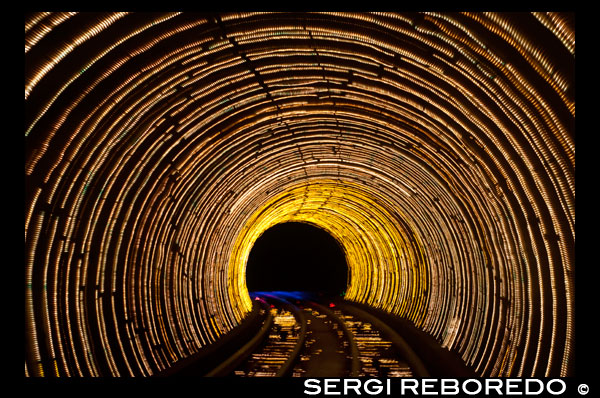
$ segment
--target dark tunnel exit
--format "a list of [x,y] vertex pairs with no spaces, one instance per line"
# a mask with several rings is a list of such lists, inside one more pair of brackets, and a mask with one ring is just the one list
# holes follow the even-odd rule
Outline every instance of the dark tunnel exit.
[[250,253],[246,269],[247,287],[250,292],[263,291],[301,291],[317,293],[328,295],[340,295],[345,292],[348,282],[348,269],[343,251],[337,241],[325,231],[309,224],[296,222],[289,222],[276,225],[265,231],[256,241]]

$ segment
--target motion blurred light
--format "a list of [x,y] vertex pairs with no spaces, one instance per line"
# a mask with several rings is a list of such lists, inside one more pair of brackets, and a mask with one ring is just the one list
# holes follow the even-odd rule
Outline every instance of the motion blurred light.
[[[281,222],[306,222],[318,226],[326,231],[339,242],[345,254],[350,275],[346,298],[379,306],[388,302],[387,311],[398,312],[418,322],[419,306],[424,305],[424,295],[418,293],[425,285],[426,273],[420,248],[411,230],[399,229],[408,224],[399,222],[382,204],[386,202],[375,193],[354,183],[331,180],[317,180],[309,183],[291,187],[261,206],[247,222],[232,251],[231,278],[236,281],[229,286],[238,287],[238,291],[231,289],[232,301],[237,301],[248,296],[244,267],[252,244],[264,231]],[[244,311],[250,311],[250,302],[248,298],[248,306]]]
[[25,375],[32,376],[152,376],[211,345],[246,319],[252,305],[246,284],[247,261],[252,247],[264,231],[281,222],[304,222],[325,230],[341,245],[349,270],[346,298],[406,317],[483,376],[555,377],[574,374],[575,110],[574,86],[575,40],[573,14],[546,12],[516,13],[427,13],[290,12],[198,13],[106,13],[42,12],[25,15],[25,261]]

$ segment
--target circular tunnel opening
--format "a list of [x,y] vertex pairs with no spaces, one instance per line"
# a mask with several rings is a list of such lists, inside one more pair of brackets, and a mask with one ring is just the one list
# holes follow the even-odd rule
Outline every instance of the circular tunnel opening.
[[286,222],[274,226],[265,231],[255,242],[249,255],[246,272],[247,287],[250,292],[267,291],[299,291],[330,295],[341,295],[345,292],[348,282],[348,269],[344,253],[337,240],[324,230],[306,223],[294,222]]

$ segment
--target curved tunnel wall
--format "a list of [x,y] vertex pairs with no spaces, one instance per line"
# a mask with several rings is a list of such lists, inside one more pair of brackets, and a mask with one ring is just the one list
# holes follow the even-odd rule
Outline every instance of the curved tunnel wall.
[[210,344],[241,321],[252,307],[245,283],[245,264],[253,242],[269,227],[283,221],[305,221],[328,231],[343,247],[351,274],[346,298],[402,315],[459,355],[481,375],[562,376],[573,373],[574,329],[574,33],[571,14],[427,13],[236,13],[219,15],[186,13],[35,13],[25,20],[25,243],[26,375],[99,376],[153,375]]

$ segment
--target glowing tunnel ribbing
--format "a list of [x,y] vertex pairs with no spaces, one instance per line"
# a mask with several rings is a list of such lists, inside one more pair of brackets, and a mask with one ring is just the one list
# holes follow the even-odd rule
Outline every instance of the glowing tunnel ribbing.
[[[412,231],[399,231],[403,226],[394,221],[397,216],[393,216],[380,204],[382,200],[376,200],[374,194],[366,189],[341,180],[311,180],[306,184],[288,188],[264,205],[250,218],[233,249],[229,269],[231,274],[234,303],[241,301],[249,295],[245,285],[245,273],[240,271],[239,264],[245,264],[253,243],[265,230],[281,222],[306,222],[324,229],[336,239],[344,250],[350,273],[350,283],[346,295],[348,299],[363,302],[379,307],[385,306],[388,311],[416,318],[424,316],[425,292],[427,274],[422,257],[422,251]],[[250,302],[246,301],[245,311],[250,311]],[[414,242],[404,242],[408,238]],[[321,165],[326,170],[328,165]]]
[[509,14],[485,13],[236,13],[219,15],[186,13],[38,13],[25,18],[25,132],[26,154],[25,243],[26,375],[91,376],[153,375],[212,343],[243,320],[251,306],[245,282],[245,266],[252,244],[269,226],[286,221],[308,222],[327,231],[341,244],[350,269],[346,297],[406,317],[464,359],[479,375],[530,376],[570,375],[573,364],[574,308],[574,108],[572,71],[575,49],[571,15],[557,13]]

